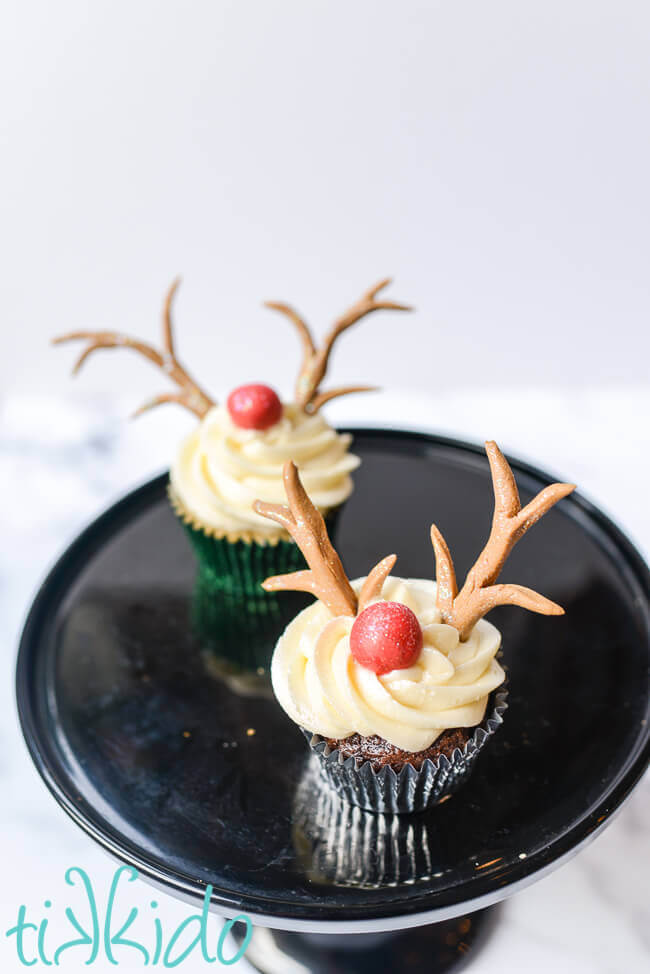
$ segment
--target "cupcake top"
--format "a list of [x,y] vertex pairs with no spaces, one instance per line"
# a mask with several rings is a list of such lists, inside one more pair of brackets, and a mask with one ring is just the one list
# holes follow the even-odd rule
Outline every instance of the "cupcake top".
[[498,630],[483,618],[496,605],[513,604],[547,615],[562,615],[563,608],[533,590],[514,584],[494,584],[510,551],[518,539],[555,504],[574,489],[573,484],[551,484],[522,508],[512,471],[495,442],[486,443],[496,502],[489,539],[459,590],[450,553],[439,528],[432,524],[431,536],[436,562],[437,582],[390,576],[397,556],[387,556],[363,579],[350,583],[328,537],[324,522],[302,485],[295,464],[286,464],[284,476],[288,507],[256,502],[256,512],[282,525],[296,539],[310,570],[267,579],[263,584],[268,591],[294,589],[312,592],[319,600],[296,616],[279,639],[272,662],[272,683],[279,702],[291,718],[306,729],[327,738],[341,740],[355,733],[363,737],[377,736],[409,753],[426,750],[445,729],[476,726],[483,719],[489,694],[504,681],[504,673],[496,658],[502,639]]
[[179,515],[199,528],[218,535],[272,543],[287,535],[286,530],[254,512],[251,505],[258,496],[270,502],[283,500],[282,467],[290,458],[298,462],[315,505],[324,513],[342,503],[352,491],[351,473],[359,464],[358,458],[348,452],[352,437],[337,434],[318,413],[322,406],[332,399],[354,392],[369,391],[370,386],[350,386],[321,390],[333,347],[340,335],[367,315],[379,310],[412,310],[407,306],[377,296],[391,281],[386,278],[370,289],[333,323],[319,347],[306,321],[290,306],[280,302],[267,302],[266,306],[286,316],[296,329],[303,352],[292,403],[282,403],[274,389],[258,383],[238,387],[229,395],[225,406],[218,406],[190,375],[177,357],[170,309],[180,281],[175,281],[167,294],[163,311],[163,341],[161,349],[117,332],[73,332],[54,339],[55,344],[79,339],[87,343],[75,366],[75,373],[95,350],[102,348],[128,348],[153,362],[176,384],[176,390],[158,395],[137,410],[136,416],[160,404],[174,402],[193,412],[200,420],[199,426],[184,440],[171,468],[171,499]]
[[[303,610],[286,629],[275,650],[272,665],[272,685],[278,701],[292,719],[307,730],[328,738],[343,739],[355,733],[365,736],[376,735],[407,752],[426,750],[445,729],[476,726],[483,719],[489,694],[504,681],[504,672],[495,658],[501,642],[500,632],[486,620],[479,620],[468,639],[461,643],[457,629],[442,622],[441,612],[436,606],[436,582],[420,579],[405,579],[389,576],[383,584],[382,599],[404,605],[413,612],[422,631],[422,648],[412,665],[378,673],[357,661],[351,650],[350,638],[355,619],[349,616],[334,617],[320,600]],[[361,590],[363,579],[351,583],[355,593]]]
[[282,472],[286,461],[293,459],[300,464],[303,480],[315,505],[324,513],[345,501],[353,489],[351,473],[359,464],[359,459],[349,451],[352,438],[349,434],[338,434],[319,413],[309,414],[294,404],[284,406],[281,418],[266,430],[245,429],[235,423],[225,406],[213,407],[181,445],[170,471],[171,488],[178,507],[194,516],[200,524],[219,534],[254,537],[271,541],[286,535],[282,527],[253,511],[253,503],[258,496],[277,504],[284,499]]

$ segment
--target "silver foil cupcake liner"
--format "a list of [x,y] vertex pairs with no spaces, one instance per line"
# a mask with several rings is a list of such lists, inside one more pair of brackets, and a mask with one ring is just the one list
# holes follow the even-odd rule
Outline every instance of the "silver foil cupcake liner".
[[310,760],[307,764],[294,798],[293,811],[293,841],[304,871],[310,881],[348,887],[372,889],[417,884],[441,875],[439,840],[434,824],[428,816],[413,816],[405,829],[404,819],[396,815],[370,812],[349,803],[322,782],[318,763]]
[[322,777],[343,798],[350,803],[366,810],[381,813],[411,813],[425,810],[452,794],[467,780],[484,745],[502,724],[507,704],[508,689],[502,687],[491,696],[491,707],[481,724],[477,726],[463,749],[456,748],[450,757],[442,755],[436,762],[426,759],[419,770],[407,764],[397,773],[389,765],[375,771],[370,761],[351,756],[346,758],[339,749],[330,748],[325,739],[302,728],[314,758],[318,760]]

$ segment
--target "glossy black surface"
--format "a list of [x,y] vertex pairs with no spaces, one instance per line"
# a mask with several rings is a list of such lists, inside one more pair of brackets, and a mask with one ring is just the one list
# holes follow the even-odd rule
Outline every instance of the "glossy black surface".
[[[45,781],[68,813],[105,847],[172,891],[202,898],[205,884],[213,884],[216,907],[279,918],[348,921],[457,908],[482,895],[506,896],[510,887],[567,853],[602,824],[630,791],[648,760],[647,570],[632,547],[611,523],[578,496],[565,500],[522,540],[510,558],[503,577],[535,588],[566,606],[566,617],[548,619],[513,609],[497,610],[491,618],[502,630],[511,690],[504,726],[482,756],[471,781],[456,796],[424,816],[370,822],[361,811],[354,824],[364,853],[342,858],[315,799],[305,807],[306,749],[301,734],[268,696],[239,694],[220,678],[189,632],[187,617],[194,567],[188,544],[165,499],[165,478],[159,478],[124,499],[93,524],[59,561],[38,596],[22,637],[17,676],[18,702],[26,740]],[[337,532],[337,544],[351,576],[363,574],[385,553],[398,552],[397,574],[432,578],[433,561],[427,530],[434,516],[450,544],[461,576],[483,544],[493,507],[488,467],[482,450],[440,438],[378,431],[355,431],[355,450],[364,459]],[[550,479],[528,467],[513,464],[524,502]]]

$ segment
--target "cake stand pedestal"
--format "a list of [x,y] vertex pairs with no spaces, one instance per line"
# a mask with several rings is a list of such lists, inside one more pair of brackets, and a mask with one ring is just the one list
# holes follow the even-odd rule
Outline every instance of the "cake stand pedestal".
[[[90,526],[56,564],[35,600],[24,630],[17,665],[17,698],[23,732],[34,762],[55,799],[87,834],[149,881],[200,908],[209,884],[212,910],[225,916],[247,915],[256,926],[248,957],[263,973],[442,971],[470,957],[492,922],[488,908],[561,864],[604,828],[642,775],[648,760],[648,572],[640,556],[616,526],[578,494],[567,499],[521,542],[509,560],[509,576],[563,604],[567,616],[548,620],[516,610],[495,611],[510,677],[509,707],[504,723],[482,754],[470,781],[449,800],[419,816],[380,816],[351,807],[321,786],[300,733],[277,705],[264,678],[232,673],[191,630],[190,609],[195,566],[185,534],[168,506],[163,476],[127,496]],[[337,529],[336,544],[351,577],[363,574],[389,551],[399,552],[399,575],[431,578],[434,564],[427,531],[434,516],[452,545],[459,570],[469,567],[488,531],[492,501],[488,464],[481,448],[439,437],[390,431],[354,430],[355,450],[363,460]],[[513,460],[523,503],[554,478]]]
[[[492,907],[452,919],[396,932],[357,934],[316,934],[291,932],[256,927],[245,955],[247,961],[263,974],[372,974],[440,974],[447,971],[459,971],[470,962],[474,952],[487,938],[494,923],[498,907]],[[247,933],[245,924],[237,924],[232,931],[235,942],[241,946]]]

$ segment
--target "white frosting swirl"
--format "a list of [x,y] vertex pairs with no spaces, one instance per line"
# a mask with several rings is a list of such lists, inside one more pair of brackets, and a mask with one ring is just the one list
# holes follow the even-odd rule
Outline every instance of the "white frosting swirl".
[[[350,651],[349,637],[354,618],[333,616],[324,604],[318,601],[306,608],[290,623],[276,646],[272,663],[272,685],[280,705],[297,724],[326,738],[343,739],[354,733],[364,736],[377,735],[404,751],[417,752],[428,748],[445,729],[477,726],[484,716],[489,695],[506,677],[495,657],[501,642],[500,632],[483,618],[475,625],[467,641],[460,643],[458,630],[442,622],[439,610],[435,607],[436,583],[429,580],[390,578],[384,583],[383,598],[407,605],[416,615],[423,631],[424,647],[416,663],[407,669],[397,669],[380,676],[356,662]],[[363,581],[358,579],[352,586],[358,591]]]
[[244,536],[273,541],[285,535],[281,527],[253,511],[252,504],[257,499],[273,503],[287,503],[281,472],[286,460],[293,460],[299,468],[302,482],[315,505],[322,511],[337,506],[349,496],[353,488],[350,474],[360,463],[359,459],[348,451],[352,437],[335,431],[319,413],[308,415],[296,405],[285,405],[281,420],[266,431],[243,429],[234,425],[225,406],[216,406],[206,414],[197,428],[183,442],[170,472],[172,491],[180,505],[197,523],[220,534],[236,537]]

